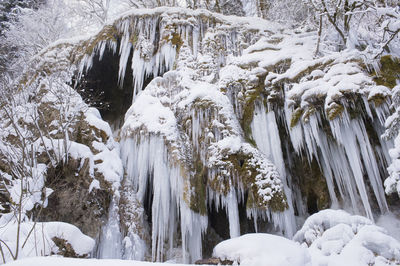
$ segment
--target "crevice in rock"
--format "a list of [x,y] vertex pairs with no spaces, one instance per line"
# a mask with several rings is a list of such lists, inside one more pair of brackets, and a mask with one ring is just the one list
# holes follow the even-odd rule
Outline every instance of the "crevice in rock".
[[[134,82],[132,68],[127,66],[124,79],[121,85],[118,81],[119,64],[120,58],[118,53],[120,44],[118,46],[115,53],[109,49],[105,50],[102,58],[100,59],[99,55],[94,56],[93,61],[93,65],[88,71],[83,74],[81,79],[77,82],[76,76],[73,80],[72,85],[82,97],[86,103],[99,109],[103,119],[109,123],[113,130],[121,128],[124,121],[125,112],[132,106]],[[147,77],[145,77],[142,90],[155,78],[152,74]],[[127,65],[131,67],[133,51],[131,50],[128,60]],[[162,73],[166,71],[164,69]]]

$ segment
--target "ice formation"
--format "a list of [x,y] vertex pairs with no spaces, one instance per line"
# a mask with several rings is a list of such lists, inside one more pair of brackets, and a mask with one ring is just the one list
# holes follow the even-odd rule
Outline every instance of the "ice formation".
[[[388,97],[390,93],[386,87],[376,85],[362,68],[363,62],[355,51],[346,51],[346,56],[334,53],[315,59],[311,48],[315,42],[315,35],[304,33],[294,34],[290,32],[275,33],[280,26],[272,24],[254,25],[257,19],[233,18],[196,10],[160,8],[145,12],[132,11],[104,28],[99,34],[80,47],[84,54],[80,70],[90,68],[93,57],[109,49],[120,54],[119,81],[123,80],[127,67],[132,67],[135,99],[125,118],[125,123],[121,131],[123,161],[131,183],[137,192],[138,199],[143,204],[151,198],[152,210],[152,260],[160,260],[174,247],[176,227],[171,217],[180,221],[184,259],[193,261],[201,256],[201,238],[207,227],[207,209],[213,205],[227,211],[230,237],[240,235],[238,205],[245,201],[248,219],[253,219],[255,230],[258,218],[270,220],[282,234],[291,237],[296,230],[295,213],[305,214],[303,199],[299,191],[292,184],[297,175],[284,163],[291,149],[310,162],[315,159],[325,179],[332,206],[349,208],[372,219],[376,206],[384,214],[388,209],[382,186],[382,179],[389,156],[386,149],[379,149],[375,143],[371,143],[365,124],[370,119],[376,121],[372,126],[375,131],[382,132],[382,123],[387,114],[386,103],[379,106],[377,99]],[[149,77],[155,77],[143,92],[143,81]],[[371,206],[369,188],[378,205]],[[192,222],[196,219],[202,221],[195,231]],[[128,56],[132,56],[132,66],[127,66]],[[365,110],[364,115],[352,116],[361,110]],[[391,146],[380,139],[378,145]],[[346,98],[353,97],[354,102],[348,102]]]
[[[308,201],[298,185],[306,173],[296,173],[296,167],[311,168],[314,161],[321,174],[328,196],[321,208],[341,207],[369,217],[360,219],[369,223],[377,213],[388,212],[382,181],[387,174],[386,165],[398,157],[395,151],[388,153],[391,142],[380,139],[384,122],[389,112],[388,105],[392,92],[386,86],[379,86],[373,81],[360,53],[354,50],[327,53],[315,58],[314,49],[317,38],[316,32],[284,30],[280,25],[255,18],[237,18],[204,11],[162,7],[149,10],[134,10],[107,24],[98,33],[87,39],[55,44],[34,61],[38,70],[56,71],[72,65],[82,79],[97,57],[101,60],[106,51],[119,54],[118,80],[122,85],[129,67],[133,71],[133,104],[127,112],[120,133],[120,146],[113,140],[110,128],[92,108],[87,111],[85,121],[106,134],[106,140],[94,141],[90,149],[71,142],[73,156],[89,158],[90,173],[101,172],[109,183],[113,184],[114,197],[109,210],[109,218],[103,229],[98,249],[98,256],[104,258],[146,259],[147,255],[154,261],[173,259],[171,254],[178,248],[182,248],[182,261],[192,262],[202,257],[202,240],[209,226],[210,210],[225,211],[229,226],[229,237],[233,238],[242,235],[240,211],[244,207],[247,219],[254,224],[254,230],[259,231],[260,222],[273,224],[274,232],[291,238],[297,230],[296,216],[304,217],[313,210],[306,210]],[[128,198],[142,215],[145,207],[148,220],[131,215],[135,226],[126,226],[126,233],[121,227],[120,184],[129,190]],[[387,190],[393,190],[398,180],[396,163],[389,168],[392,177],[386,183]],[[359,247],[365,236],[362,230],[350,242]],[[54,62],[55,70],[48,70],[44,61]],[[140,228],[151,232],[149,239],[139,232]],[[109,252],[111,242],[118,242],[117,248],[113,252]],[[100,183],[93,181],[90,189],[98,189]],[[378,235],[382,230],[370,227]],[[147,243],[152,253],[146,254]],[[59,141],[60,147],[66,142]]]

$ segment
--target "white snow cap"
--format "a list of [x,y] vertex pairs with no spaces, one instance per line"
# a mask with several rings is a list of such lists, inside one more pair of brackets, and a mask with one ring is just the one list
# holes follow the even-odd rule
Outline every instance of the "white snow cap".
[[311,265],[311,261],[310,256],[306,248],[302,247],[297,243],[283,237],[267,234],[257,233],[259,234],[248,234],[235,238],[224,241],[217,245],[214,249],[213,256],[221,259],[222,260],[229,260],[240,263],[241,265],[254,266],[264,265],[277,266],[291,265],[292,266],[302,266]]

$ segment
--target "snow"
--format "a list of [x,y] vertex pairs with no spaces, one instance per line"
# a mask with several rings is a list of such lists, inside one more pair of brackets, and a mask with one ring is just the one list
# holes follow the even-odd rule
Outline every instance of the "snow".
[[[58,160],[67,154],[73,158],[89,161],[91,181],[89,192],[100,188],[100,181],[94,178],[96,172],[102,174],[105,180],[112,184],[114,195],[108,218],[101,235],[99,257],[144,259],[146,245],[137,232],[123,236],[118,215],[119,189],[125,170],[128,183],[141,205],[145,205],[148,195],[152,194],[151,253],[152,260],[194,261],[202,256],[202,235],[207,228],[208,217],[191,209],[192,197],[197,191],[191,181],[195,178],[193,168],[200,163],[208,172],[205,204],[226,210],[231,240],[220,244],[217,254],[256,265],[269,260],[275,265],[310,263],[308,253],[294,243],[277,236],[265,235],[249,235],[240,237],[239,204],[243,204],[245,192],[253,191],[257,201],[253,206],[247,206],[247,216],[254,219],[257,232],[257,219],[269,220],[280,234],[290,237],[296,232],[295,204],[300,215],[304,215],[302,197],[295,194],[284,156],[292,144],[299,157],[305,157],[310,162],[315,158],[326,181],[332,206],[346,207],[371,219],[330,211],[311,216],[294,238],[308,246],[313,263],[337,263],[344,260],[356,263],[379,263],[398,260],[398,244],[381,229],[371,224],[374,217],[372,202],[376,202],[381,213],[386,213],[388,209],[382,182],[388,157],[393,160],[389,169],[390,177],[385,181],[386,193],[400,191],[399,136],[395,141],[395,148],[388,153],[389,142],[378,140],[383,148],[377,147],[370,139],[365,122],[366,115],[350,119],[351,96],[360,97],[369,118],[374,121],[371,127],[379,133],[388,111],[386,105],[378,109],[373,102],[375,97],[389,97],[394,94],[386,87],[376,85],[363,66],[363,53],[350,49],[339,52],[323,51],[320,56],[315,54],[317,32],[304,30],[284,30],[281,25],[256,18],[241,18],[213,13],[205,10],[161,7],[153,9],[134,9],[107,22],[115,32],[106,36],[100,31],[89,38],[56,43],[35,59],[55,63],[73,53],[78,59],[80,75],[92,67],[95,55],[102,58],[106,48],[117,53],[116,35],[121,41],[119,52],[119,83],[123,84],[127,67],[131,67],[133,75],[133,104],[126,114],[121,134],[121,147],[113,138],[111,128],[102,120],[98,110],[85,106],[79,96],[70,94],[73,108],[65,113],[66,118],[78,110],[83,111],[86,122],[96,134],[95,141],[86,145],[69,140],[68,130],[65,139],[50,139],[45,137],[36,143],[35,152],[51,150],[59,155]],[[255,108],[250,134],[244,132],[241,124],[244,104],[266,73],[265,81]],[[242,180],[242,175],[229,160],[238,155],[245,157],[244,163],[254,179],[250,185]],[[26,183],[39,191],[43,188],[45,167],[39,164],[34,176]],[[282,212],[271,210],[268,205],[275,197],[281,197],[283,205],[288,204],[288,209]],[[57,102],[61,107],[67,103],[55,93],[44,96],[44,102]],[[10,197],[17,201],[22,182],[14,181]],[[25,210],[31,210],[40,199],[37,192],[24,206]],[[278,124],[286,119],[287,140],[281,139]],[[295,126],[290,123],[294,110],[301,110],[303,114]],[[254,1],[243,1],[247,15],[253,15]],[[283,108],[277,109],[270,103],[274,98],[283,101]],[[173,258],[171,254],[178,253],[176,243],[181,243],[181,258]],[[380,222],[391,228],[395,223],[383,217]],[[344,109],[337,117],[329,118],[338,106]],[[144,91],[143,85],[148,77],[154,78]],[[15,107],[21,117],[27,112],[21,107]],[[397,119],[394,115],[387,120],[387,126]],[[71,90],[62,80],[58,86]],[[357,42],[351,37],[348,46],[354,46]],[[30,115],[24,120],[30,124],[34,121]],[[59,127],[68,128],[68,123],[60,123]],[[242,240],[250,245],[243,247],[239,245]],[[250,144],[247,138],[252,138],[257,146]],[[399,23],[392,23],[390,27],[398,27]],[[132,55],[132,66],[127,64]],[[117,248],[110,251],[115,241]],[[53,120],[52,126],[59,126]],[[67,45],[59,50],[61,44]]]
[[22,259],[14,262],[9,263],[6,265],[17,266],[29,266],[33,265],[48,266],[52,266],[56,265],[61,266],[72,266],[70,265],[79,266],[105,266],[109,265],[122,266],[173,266],[171,265],[178,266],[185,266],[182,264],[156,263],[145,262],[141,261],[119,260],[101,259],[84,259],[64,258],[52,256],[48,257],[39,257],[26,259]]
[[91,107],[87,108],[87,109],[85,113],[85,121],[89,123],[89,124],[102,131],[105,132],[108,137],[112,136],[112,132],[110,127],[108,123],[103,120],[102,119],[99,110],[95,108]]
[[[292,240],[280,236],[262,233],[248,234],[226,240],[216,245],[213,251],[213,256],[225,260],[230,260],[247,266],[256,265],[264,265],[267,261],[270,266],[281,265],[316,265],[355,265],[359,266],[376,265],[398,265],[400,261],[400,242],[388,234],[386,230],[373,224],[371,220],[361,216],[352,215],[341,210],[331,210],[327,209],[311,216],[305,221],[302,229],[298,231]],[[144,265],[171,265],[167,263],[153,263],[128,260],[124,261],[118,260],[73,259],[54,257],[37,257],[39,258],[21,259],[8,265],[83,265]],[[81,234],[77,228],[67,223],[44,223],[45,235],[50,237],[63,235],[63,239],[67,239],[79,254],[87,254],[92,249],[94,244],[93,240]],[[4,229],[2,235],[14,237],[13,231]],[[116,246],[112,244],[107,252],[117,251]],[[108,230],[107,237],[117,240],[112,234]],[[32,224],[25,224],[29,230]],[[36,224],[38,229],[43,227]],[[24,228],[23,232],[27,232]]]
[[[123,132],[127,131],[131,131],[133,132],[142,129],[142,128],[148,131],[158,134],[162,133],[164,135],[169,139],[176,139],[176,120],[174,115],[170,109],[162,104],[158,98],[150,94],[152,89],[148,88],[149,89],[145,91],[138,96],[138,99],[132,107],[127,111],[124,126],[122,129]],[[155,79],[154,83],[158,82]]]
[[297,232],[293,239],[307,247],[311,255],[313,265],[377,265],[398,265],[400,262],[400,242],[394,238],[384,229],[373,224],[371,220],[361,216],[352,215],[341,210],[324,210],[309,217],[304,224],[301,230]]
[[[85,235],[76,227],[70,224],[61,222],[49,222],[43,223],[23,222],[20,226],[19,258],[57,254],[59,251],[52,239],[55,237],[66,240],[78,255],[87,255],[92,251],[95,245],[95,241],[91,238]],[[18,227],[18,223],[10,222],[6,224],[2,224],[0,231],[0,238],[9,246],[15,256],[16,251],[16,239]],[[3,245],[3,251],[5,254],[5,258],[7,262],[11,261],[12,259],[8,250]]]
[[302,227],[296,234],[293,238],[296,242],[305,243],[310,246],[319,236],[323,235],[324,231],[333,227],[339,224],[345,224],[351,226],[352,230],[356,232],[360,226],[373,224],[370,220],[364,217],[360,216],[353,216],[346,212],[341,210],[323,210],[311,216],[307,219]]
[[93,189],[100,189],[100,182],[96,179],[94,179],[91,183],[89,187],[89,193],[91,193]]
[[274,235],[257,233],[259,234],[249,234],[223,241],[216,246],[213,251],[213,256],[221,259],[222,260],[229,260],[238,262],[241,265],[255,266],[260,265],[281,266],[287,265],[302,266],[311,265],[310,255],[308,253],[307,249],[302,247],[297,243],[282,237]]
[[360,230],[356,235],[343,249],[340,255],[336,259],[331,258],[330,265],[338,265],[349,264],[357,266],[368,265],[400,265],[400,243],[386,233],[386,231],[381,228],[371,225],[367,225],[360,229]]
[[385,214],[380,216],[376,219],[376,225],[377,225],[384,228],[389,232],[391,236],[399,241],[400,241],[400,223],[399,214],[396,212],[389,212]]

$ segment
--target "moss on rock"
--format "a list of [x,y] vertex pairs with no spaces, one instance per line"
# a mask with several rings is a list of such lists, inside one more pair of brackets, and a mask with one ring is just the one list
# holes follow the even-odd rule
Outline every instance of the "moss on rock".
[[326,108],[326,113],[329,120],[331,121],[335,119],[341,115],[343,113],[344,109],[343,105],[336,103],[331,103],[327,109]]
[[295,127],[297,125],[301,118],[304,112],[305,111],[301,108],[299,107],[297,108],[296,108],[292,114],[290,125],[291,128]]
[[397,85],[397,81],[400,77],[400,60],[399,58],[388,55],[384,56],[382,56],[380,60],[380,69],[378,73],[374,72],[372,72],[373,77],[374,76],[373,80],[379,85],[382,85],[387,87],[392,88]]
[[190,184],[192,189],[192,193],[190,193],[190,209],[202,215],[207,215],[206,198],[207,176],[207,168],[202,165],[200,158],[195,160],[195,170],[193,175],[190,180]]

